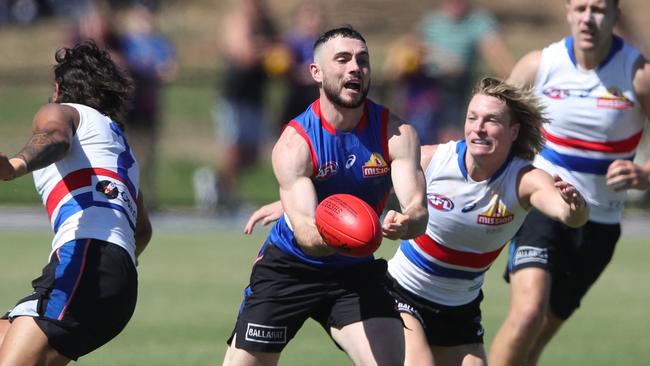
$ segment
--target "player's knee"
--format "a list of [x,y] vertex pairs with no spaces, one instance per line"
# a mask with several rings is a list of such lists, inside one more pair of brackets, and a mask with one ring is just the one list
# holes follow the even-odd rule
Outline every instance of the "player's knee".
[[524,303],[511,310],[509,316],[510,322],[513,326],[513,327],[521,332],[525,332],[527,333],[538,330],[541,328],[546,310],[546,306],[540,303]]

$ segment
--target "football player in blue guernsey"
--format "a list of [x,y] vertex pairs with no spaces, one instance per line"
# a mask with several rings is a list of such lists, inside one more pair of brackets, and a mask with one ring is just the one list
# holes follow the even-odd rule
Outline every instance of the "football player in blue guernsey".
[[511,365],[536,365],[545,346],[580,305],[582,298],[604,270],[611,259],[621,233],[620,222],[627,189],[647,189],[650,185],[650,161],[639,164],[633,162],[650,109],[650,65],[640,52],[612,33],[620,14],[619,0],[566,0],[565,9],[571,35],[543,49],[530,52],[517,63],[508,80],[514,84],[534,87],[534,92],[545,105],[551,122],[544,132],[547,141],[545,147],[535,160],[535,166],[572,184],[584,195],[591,208],[589,220],[582,228],[572,229],[532,211],[512,243],[506,274],[509,278],[512,296],[509,314],[495,337],[490,352],[490,364],[494,366]]
[[386,261],[371,257],[355,258],[342,255],[325,243],[315,226],[315,212],[318,202],[334,193],[347,193],[360,197],[381,213],[388,194],[394,189],[401,208],[400,212],[388,210],[382,223],[383,236],[392,239],[409,239],[424,233],[428,216],[426,205],[423,173],[419,165],[420,149],[417,135],[412,127],[366,97],[370,84],[370,64],[368,48],[362,35],[349,26],[328,30],[314,44],[314,61],[310,66],[311,75],[319,85],[320,97],[305,112],[289,122],[273,149],[272,160],[274,173],[279,183],[281,200],[286,212],[274,226],[255,262],[224,361],[224,365],[276,365],[279,359],[280,353],[309,317],[318,321],[355,365],[402,365],[404,361],[404,333],[402,321],[385,286]]
[[[389,262],[388,273],[391,284],[390,289],[405,324],[406,365],[486,365],[480,307],[484,275],[507,242],[513,237],[532,207],[572,227],[580,226],[587,220],[589,209],[580,193],[570,184],[532,167],[530,161],[544,144],[540,128],[546,120],[539,102],[530,92],[511,86],[493,78],[485,78],[479,82],[467,109],[464,140],[437,145],[421,146],[421,165],[425,175],[429,217],[426,233],[409,240],[403,240],[397,252]],[[281,216],[281,206],[277,202],[262,208],[252,215],[244,231],[250,232],[257,221],[268,222]]]

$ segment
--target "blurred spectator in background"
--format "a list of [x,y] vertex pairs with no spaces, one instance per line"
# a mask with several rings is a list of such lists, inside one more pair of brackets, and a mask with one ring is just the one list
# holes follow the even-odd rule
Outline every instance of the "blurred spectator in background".
[[[408,82],[407,93],[404,99],[408,103],[414,103],[417,107],[403,108],[407,113],[402,116],[413,122],[422,138],[422,144],[463,138],[462,127],[457,121],[464,121],[465,108],[471,88],[474,82],[479,56],[483,58],[497,76],[506,77],[515,63],[498,29],[496,20],[487,12],[473,7],[470,0],[443,0],[441,7],[425,15],[419,27],[419,40],[413,40],[411,49],[405,49],[405,57],[422,64],[413,64],[409,78],[401,80]],[[426,108],[427,101],[432,107]]]
[[303,112],[307,106],[319,98],[318,86],[311,76],[309,66],[313,60],[313,46],[318,36],[323,30],[325,19],[324,11],[321,5],[315,1],[308,1],[302,3],[297,7],[292,27],[285,39],[285,44],[291,56],[291,63],[287,72],[288,88],[285,104],[280,124],[283,125]]
[[88,1],[74,20],[74,26],[69,37],[69,44],[74,45],[86,40],[93,40],[98,47],[107,51],[114,62],[120,67],[124,67],[124,60],[122,54],[122,40],[113,21],[114,15],[111,10],[109,3],[105,1]]
[[160,97],[162,84],[176,78],[177,66],[174,47],[157,29],[156,17],[151,8],[138,4],[129,9],[126,20],[125,32],[122,38],[122,53],[127,67],[134,82],[134,98],[133,107],[127,116],[126,125],[126,132],[132,148],[140,165],[141,177],[141,185],[150,192],[148,201],[150,209],[156,208],[156,171],[157,143],[160,126]]
[[402,116],[416,129],[422,145],[432,144],[439,141],[436,126],[436,114],[442,107],[440,84],[436,80],[428,75],[424,66],[424,59],[426,55],[426,49],[418,36],[414,34],[409,34],[398,39],[389,45],[386,58],[383,67],[384,78],[390,85],[388,96],[391,100],[396,114]]
[[234,7],[224,20],[222,49],[224,60],[223,78],[220,87],[220,96],[213,111],[221,151],[219,155],[216,182],[217,188],[217,210],[227,212],[237,209],[240,203],[237,190],[237,181],[243,167],[255,163],[266,126],[264,104],[264,93],[269,73],[273,74],[285,72],[289,61],[281,48],[277,48],[277,30],[264,0],[242,0],[236,2]]

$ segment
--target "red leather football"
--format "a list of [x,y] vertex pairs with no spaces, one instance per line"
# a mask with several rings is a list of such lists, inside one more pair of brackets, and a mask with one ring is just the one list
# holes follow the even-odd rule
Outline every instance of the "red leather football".
[[340,250],[341,254],[356,257],[369,256],[377,250],[382,240],[382,232],[378,217],[373,208],[360,198],[349,194],[334,194],[321,201],[317,207],[315,216],[317,228],[327,244]]

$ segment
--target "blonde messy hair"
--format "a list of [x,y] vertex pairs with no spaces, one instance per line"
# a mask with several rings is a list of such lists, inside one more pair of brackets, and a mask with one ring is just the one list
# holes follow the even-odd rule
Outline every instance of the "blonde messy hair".
[[479,94],[493,97],[505,102],[509,110],[511,119],[511,124],[520,124],[518,136],[512,145],[511,152],[513,155],[526,160],[532,160],[536,154],[540,152],[545,142],[541,129],[543,124],[551,121],[545,116],[545,108],[540,102],[538,98],[534,96],[531,88],[519,88],[511,85],[499,79],[490,77],[485,77],[479,81],[473,91],[473,95]]

